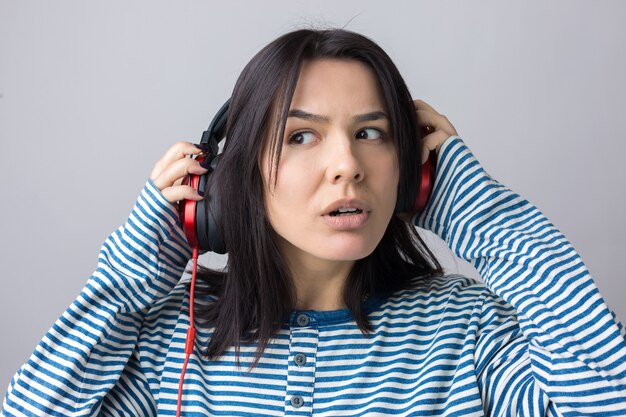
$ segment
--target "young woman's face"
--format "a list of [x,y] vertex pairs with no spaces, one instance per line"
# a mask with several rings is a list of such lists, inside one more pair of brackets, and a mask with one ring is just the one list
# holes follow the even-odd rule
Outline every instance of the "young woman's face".
[[[373,251],[381,239],[392,215],[396,203],[399,169],[395,146],[390,135],[391,127],[374,73],[365,65],[355,60],[319,59],[303,63],[290,108],[290,116],[287,120],[275,188],[270,180],[270,170],[268,166],[269,147],[266,143],[261,158],[265,204],[271,226],[279,236],[279,247],[289,263],[315,265],[322,261],[353,261],[367,256]],[[341,215],[335,210],[339,209],[351,211]]]

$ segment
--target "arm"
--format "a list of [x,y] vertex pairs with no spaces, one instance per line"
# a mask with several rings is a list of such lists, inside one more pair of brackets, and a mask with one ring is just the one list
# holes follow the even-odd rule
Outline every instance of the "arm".
[[532,409],[539,414],[545,405],[548,414],[559,412],[564,415],[626,414],[626,344],[623,326],[608,308],[581,259],[567,240],[537,208],[489,176],[458,136],[451,136],[441,145],[433,194],[423,214],[415,217],[415,224],[432,231],[444,239],[456,255],[472,264],[492,291],[515,310],[508,310],[505,304],[492,300],[483,305],[484,329],[477,343],[478,364],[488,358],[481,369],[480,380],[483,393],[486,408],[500,413],[508,407],[513,415],[515,410]]
[[[100,251],[97,268],[77,298],[47,332],[27,362],[22,366],[11,380],[2,410],[2,415],[95,415],[102,408],[115,408],[115,404],[124,402],[118,396],[125,391],[131,397],[120,410],[128,412],[129,404],[136,404],[136,409],[130,414],[143,415],[154,412],[154,402],[145,377],[139,368],[133,366],[132,357],[145,313],[154,302],[168,294],[178,281],[191,255],[191,250],[177,222],[178,216],[172,205],[164,198],[151,179],[147,181],[126,223],[107,238]],[[102,407],[104,396],[106,405]]]

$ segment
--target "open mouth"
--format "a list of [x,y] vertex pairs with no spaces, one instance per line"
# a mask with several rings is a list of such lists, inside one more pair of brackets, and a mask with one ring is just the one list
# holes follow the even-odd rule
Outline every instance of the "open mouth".
[[329,215],[334,217],[337,216],[346,216],[363,213],[362,212],[362,210],[357,208],[348,208],[344,209],[340,209],[330,212]]

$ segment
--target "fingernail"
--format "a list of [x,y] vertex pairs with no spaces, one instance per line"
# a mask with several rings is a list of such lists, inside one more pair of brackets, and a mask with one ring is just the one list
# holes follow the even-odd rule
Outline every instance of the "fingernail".
[[428,149],[424,149],[422,153],[422,164],[423,164],[428,160],[430,151]]

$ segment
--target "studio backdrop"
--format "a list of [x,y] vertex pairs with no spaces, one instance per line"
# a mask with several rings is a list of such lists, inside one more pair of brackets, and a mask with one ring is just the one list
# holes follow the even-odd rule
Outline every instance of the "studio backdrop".
[[[626,170],[625,157],[626,61],[626,2],[524,1],[507,2],[415,1],[218,2],[214,1],[159,1],[57,2],[0,0],[0,173],[2,197],[0,235],[0,385],[4,391],[12,374],[27,359],[45,332],[74,299],[96,267],[100,247],[108,235],[124,223],[155,162],[176,140],[198,142],[210,119],[229,96],[243,67],[260,48],[281,34],[299,28],[342,27],[371,37],[392,57],[415,98],[422,98],[448,117],[490,175],[536,205],[570,241],[590,271],[606,301],[623,321],[626,317],[624,266],[626,247]],[[447,270],[480,278],[465,261],[455,259],[442,241],[428,232],[421,232]],[[222,265],[226,258],[208,253],[200,258],[205,265]]]

